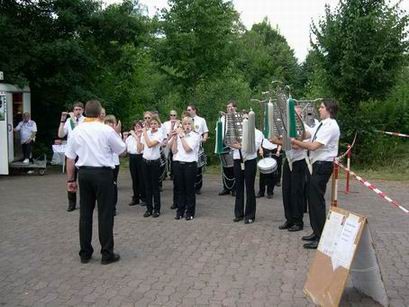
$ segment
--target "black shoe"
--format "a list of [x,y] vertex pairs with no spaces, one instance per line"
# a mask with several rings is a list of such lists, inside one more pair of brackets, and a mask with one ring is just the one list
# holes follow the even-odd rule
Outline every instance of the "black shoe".
[[201,193],[200,189],[199,191],[198,189],[196,192],[197,195],[200,195]]
[[317,240],[315,240],[308,243],[306,243],[302,246],[306,249],[317,249],[318,245],[319,245],[319,241]]
[[177,205],[175,204],[171,204],[173,205],[169,208],[172,209],[177,209]]
[[238,222],[243,220],[245,218],[241,217],[235,217],[233,220],[233,222]]
[[274,193],[270,194],[267,194],[266,198],[268,199],[272,199],[274,194]]
[[305,236],[302,237],[302,240],[307,241],[314,241],[319,239],[313,232],[312,234]]
[[244,222],[244,224],[250,224],[254,223],[255,220],[253,219],[246,219]]
[[258,192],[256,196],[256,198],[259,198],[264,197],[264,193]]
[[236,191],[232,191],[231,194],[234,198],[236,195]]
[[134,206],[138,204],[136,201],[132,200],[128,205],[130,206]]
[[85,264],[89,262],[91,260],[92,256],[88,256],[90,257],[81,257],[81,263]]
[[69,206],[66,210],[67,212],[71,212],[75,210],[77,208],[74,206]]
[[280,230],[288,229],[293,226],[292,224],[287,221],[285,222],[281,225],[279,227]]
[[152,212],[148,211],[146,211],[143,216],[144,217],[148,217],[152,215]]
[[176,215],[175,220],[179,220],[183,218],[183,216],[177,216]]
[[101,260],[101,264],[104,265],[110,264],[116,262],[120,260],[120,255],[114,253],[111,257],[104,259],[103,257]]
[[225,189],[222,190],[222,191],[217,194],[220,196],[227,195],[231,193],[227,190]]
[[299,225],[295,224],[296,225],[293,225],[290,227],[288,229],[289,232],[295,232],[303,230],[303,225]]
[[160,213],[158,212],[154,212],[152,216],[154,218],[156,218],[160,216]]
[[192,220],[195,218],[192,216],[186,216],[186,218],[185,218],[187,221]]

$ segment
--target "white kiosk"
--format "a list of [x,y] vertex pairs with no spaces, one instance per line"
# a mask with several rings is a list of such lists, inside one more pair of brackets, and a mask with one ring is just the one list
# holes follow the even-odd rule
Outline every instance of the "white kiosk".
[[0,175],[9,175],[9,164],[17,157],[21,156],[21,148],[19,140],[19,134],[14,134],[13,129],[22,119],[22,114],[25,112],[31,112],[31,98],[30,89],[28,86],[21,88],[15,85],[0,82]]

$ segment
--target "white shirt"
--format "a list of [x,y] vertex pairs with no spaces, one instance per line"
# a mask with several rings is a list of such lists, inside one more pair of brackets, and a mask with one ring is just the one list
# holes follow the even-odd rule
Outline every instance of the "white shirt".
[[198,133],[201,137],[204,133],[208,133],[208,128],[205,119],[197,115],[193,118],[192,117],[194,127],[194,131]]
[[[264,136],[262,132],[260,130],[256,129],[255,130],[255,142],[256,152],[249,154],[247,153],[243,150],[241,150],[242,154],[243,160],[251,160],[257,158],[257,152],[259,149],[264,138]],[[232,148],[233,152],[233,158],[234,160],[238,160],[241,158],[239,149],[236,149]]]
[[130,154],[138,154],[137,149],[137,142],[135,138],[131,135],[129,135],[125,141],[127,149],[127,152]]
[[262,142],[262,148],[269,150],[273,150],[277,148],[278,147],[277,145],[272,143],[266,138],[264,138]]
[[[321,121],[320,125],[317,127],[316,131],[311,140],[311,142],[318,142],[323,145],[315,151],[310,151],[310,159],[312,164],[316,161],[333,161],[338,153],[338,144],[340,136],[340,130],[336,120],[331,118],[326,119]],[[323,125],[320,127],[321,123]]]
[[112,159],[113,157],[113,162],[115,166],[120,165],[119,156],[118,154],[114,153],[113,152]]
[[186,152],[182,144],[182,141],[178,136],[176,140],[177,142],[177,152],[174,156],[173,154],[173,160],[175,161],[188,162],[197,162],[198,160],[198,153],[201,141],[201,136],[197,133],[192,131],[188,134],[186,134],[184,138],[188,146],[192,149],[190,152]]
[[70,116],[66,121],[64,125],[64,136],[67,135],[67,139],[69,138],[72,131],[80,124],[84,122],[85,118],[85,117],[81,115],[79,118],[72,119]]
[[65,154],[70,159],[75,159],[78,155],[77,167],[85,166],[100,167],[108,167],[115,168],[113,156],[114,153],[121,154],[126,148],[125,144],[121,139],[117,132],[113,128],[98,121],[93,121],[91,122],[84,122],[73,130],[70,137],[69,137]]
[[37,127],[36,123],[32,120],[30,119],[29,121],[25,122],[26,121],[21,121],[17,126],[15,129],[16,131],[20,131],[21,144],[22,144],[28,141],[31,137],[33,133],[33,132],[37,132]]
[[[165,122],[162,125],[164,128],[166,132],[166,136],[169,136],[171,132],[172,128],[172,123],[170,120]],[[173,126],[175,129],[175,124]]]
[[151,142],[156,141],[159,143],[150,148],[146,145],[145,139],[143,133],[141,137],[141,142],[144,146],[143,154],[143,158],[147,160],[156,160],[160,158],[160,150],[161,144],[163,140],[163,134],[162,130],[158,129],[155,133],[152,133],[150,129],[147,132],[148,137]]

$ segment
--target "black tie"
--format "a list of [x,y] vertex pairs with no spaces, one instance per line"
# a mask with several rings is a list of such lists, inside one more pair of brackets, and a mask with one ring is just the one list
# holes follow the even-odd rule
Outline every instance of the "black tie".
[[[316,130],[312,139],[312,142],[314,142],[317,137],[317,134],[319,130],[322,126],[322,122],[320,122],[320,123]],[[308,158],[310,156],[310,152],[308,149],[307,154]]]

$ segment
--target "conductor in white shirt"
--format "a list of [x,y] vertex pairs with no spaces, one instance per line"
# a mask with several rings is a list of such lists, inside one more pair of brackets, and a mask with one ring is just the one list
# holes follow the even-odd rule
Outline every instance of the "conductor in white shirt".
[[[98,121],[101,111],[101,104],[96,100],[92,100],[87,102],[85,109],[88,118],[80,125],[73,130],[68,141],[66,152],[67,162],[67,190],[73,192],[77,191],[77,184],[74,177],[75,167],[79,169],[78,179],[80,190],[80,219],[79,223],[80,245],[80,251],[79,253],[82,263],[88,263],[92,256],[94,250],[91,243],[92,236],[93,213],[96,201],[98,206],[98,231],[102,257],[101,264],[108,264],[118,261],[120,256],[114,253],[113,226],[114,214],[114,194],[113,175],[114,165],[113,154],[120,154],[127,148],[118,134],[113,128]],[[78,157],[77,163],[74,160]]]

